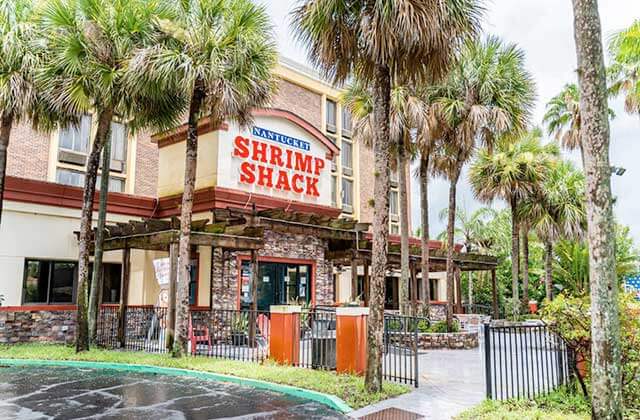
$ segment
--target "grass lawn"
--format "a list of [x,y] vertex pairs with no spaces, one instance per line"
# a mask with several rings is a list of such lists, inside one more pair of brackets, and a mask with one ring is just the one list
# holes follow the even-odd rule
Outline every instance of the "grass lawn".
[[118,363],[146,365],[196,370],[260,380],[303,388],[337,396],[355,409],[392,397],[405,393],[411,389],[407,386],[385,382],[381,393],[371,394],[365,391],[363,378],[353,375],[337,374],[325,371],[291,367],[279,365],[269,361],[262,363],[245,362],[203,357],[185,357],[178,359],[173,358],[168,355],[95,349],[88,352],[76,354],[74,348],[69,346],[46,344],[17,344],[13,345],[0,345],[0,358],[56,360],[73,360]]
[[586,420],[590,418],[590,406],[580,394],[575,394],[565,390],[559,390],[532,400],[517,400],[499,401],[487,400],[477,406],[462,413],[455,419],[460,420],[543,420]]

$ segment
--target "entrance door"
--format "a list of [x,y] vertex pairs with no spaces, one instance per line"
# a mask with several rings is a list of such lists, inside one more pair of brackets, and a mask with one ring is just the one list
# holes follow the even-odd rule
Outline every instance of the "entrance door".
[[[304,264],[292,264],[269,262],[259,262],[259,268],[258,285],[257,289],[258,295],[258,310],[268,310],[270,305],[278,305],[305,304],[310,302],[311,298],[311,266]],[[250,263],[247,261],[243,261],[242,266],[242,297],[241,295],[242,308],[249,308],[251,301],[249,293],[250,289]]]

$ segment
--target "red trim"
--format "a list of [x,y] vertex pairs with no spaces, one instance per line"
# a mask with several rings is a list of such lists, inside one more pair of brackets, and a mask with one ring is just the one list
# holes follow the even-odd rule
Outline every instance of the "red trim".
[[[82,202],[83,188],[44,181],[7,176],[4,194],[4,200],[54,206],[59,207],[78,209],[82,209]],[[156,199],[120,193],[108,193],[107,211],[113,213],[144,217],[151,217],[156,204]],[[94,198],[94,210],[98,211],[99,203],[99,192],[96,192]]]
[[33,305],[11,306],[0,306],[0,312],[26,312],[49,311],[77,311],[77,305],[73,304],[68,304],[50,305],[43,304],[39,305]]
[[[311,265],[311,279],[310,283],[311,289],[311,305],[315,307],[316,295],[316,285],[317,265],[315,260],[280,257],[262,256],[258,256],[258,262],[264,262],[281,263],[301,265]],[[236,259],[237,261],[237,284],[238,282],[236,304],[238,309],[240,309],[241,305],[240,301],[242,281],[241,277],[242,271],[242,261],[250,261],[250,256],[246,255],[237,255]]]
[[[444,244],[442,241],[434,240],[429,240],[429,249],[442,249]],[[388,238],[390,243],[396,244],[400,243],[401,239],[400,235],[389,234]],[[410,236],[409,241],[410,245],[417,246],[421,246],[421,238],[411,237]],[[456,252],[461,252],[463,245],[459,244],[455,244],[454,248]],[[366,239],[370,240],[374,239],[372,233],[368,232],[364,235]]]
[[[261,210],[275,208],[284,208],[290,211],[330,216],[335,217],[339,216],[341,212],[339,208],[272,197],[267,195],[251,193],[222,187],[208,187],[194,191],[193,212],[198,213],[210,211],[215,208],[225,208],[229,207],[244,208],[250,208],[251,204],[255,203],[257,210]],[[168,217],[180,214],[180,210],[182,194],[177,194],[160,198],[157,210],[155,216],[159,218]]]

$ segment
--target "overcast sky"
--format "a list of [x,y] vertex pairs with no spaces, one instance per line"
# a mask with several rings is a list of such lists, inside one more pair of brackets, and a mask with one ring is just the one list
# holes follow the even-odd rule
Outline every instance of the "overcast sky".
[[[485,3],[487,10],[484,23],[485,33],[497,35],[508,41],[517,43],[526,53],[526,64],[536,80],[538,99],[534,115],[534,123],[540,125],[546,103],[567,83],[576,81],[575,69],[576,65],[575,46],[573,36],[571,0],[490,0]],[[615,210],[618,221],[631,226],[636,243],[640,245],[640,196],[634,194],[634,184],[640,188],[640,118],[625,114],[620,99],[609,105],[616,111],[616,117],[611,124],[611,165],[626,167],[626,172],[622,177],[614,176],[612,180],[613,192],[618,198]],[[276,1],[258,0],[266,5],[274,23],[281,55],[306,64],[306,51],[294,38],[290,24],[289,13],[297,2],[293,0],[280,0]],[[600,12],[605,39],[612,33],[628,26],[636,19],[640,19],[640,0],[600,0]],[[443,230],[444,224],[437,217],[441,209],[447,205],[447,184],[439,179],[431,183],[430,198],[431,234],[435,235]],[[461,178],[458,194],[459,205],[471,211],[481,205],[473,199],[465,174]],[[413,204],[412,215],[414,228],[419,225],[418,190],[417,182],[413,182]],[[578,156],[571,156],[578,164]]]

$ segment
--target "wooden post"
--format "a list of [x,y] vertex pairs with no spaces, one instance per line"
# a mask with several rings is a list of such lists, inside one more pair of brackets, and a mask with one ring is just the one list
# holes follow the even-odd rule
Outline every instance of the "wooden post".
[[[210,268],[209,277],[210,275],[209,284],[210,282],[209,289],[209,306],[210,312],[213,308],[213,295],[214,287],[215,257],[215,249],[212,245],[211,249],[210,264]],[[220,282],[224,281],[221,277]]]
[[410,263],[410,276],[412,288],[411,289],[411,296],[412,308],[411,312],[412,316],[417,316],[419,311],[417,307],[418,305],[418,287],[417,276],[416,272],[415,261],[411,260]]
[[364,297],[365,307],[366,305],[368,308],[370,293],[369,286],[370,288],[369,269],[369,265],[367,260],[365,258],[364,263]]
[[462,298],[461,275],[461,270],[456,264],[454,267],[455,285],[456,289],[455,298],[455,313],[459,314],[463,313]]
[[358,281],[357,266],[357,262],[355,253],[354,253],[351,260],[351,298],[351,302],[355,302],[357,300],[358,296],[357,289]]
[[250,310],[248,318],[249,323],[248,328],[249,342],[249,346],[255,347],[256,343],[256,337],[257,303],[258,298],[257,294],[258,282],[258,272],[259,268],[258,263],[258,254],[256,250],[251,250],[251,301]]
[[121,285],[120,301],[118,313],[118,323],[117,340],[121,348],[124,348],[126,344],[126,311],[128,299],[128,293],[130,277],[130,248],[124,248],[122,255],[122,262]]
[[179,243],[171,243],[169,246],[169,254],[170,264],[168,300],[166,335],[166,347],[170,352],[173,348],[173,344],[175,335],[176,288],[178,265],[179,247]]
[[498,305],[497,286],[496,281],[496,271],[495,269],[491,270],[492,293],[492,306],[493,316],[494,320],[499,318]]

